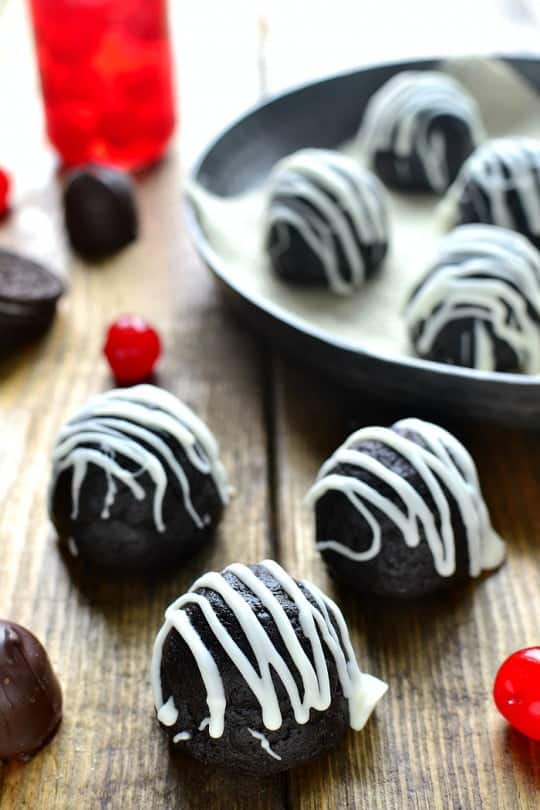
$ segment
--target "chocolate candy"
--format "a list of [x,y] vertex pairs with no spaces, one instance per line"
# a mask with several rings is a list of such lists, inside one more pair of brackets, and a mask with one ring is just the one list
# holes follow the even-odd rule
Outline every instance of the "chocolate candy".
[[505,556],[505,544],[492,528],[473,460],[464,446],[451,434],[438,426],[415,418],[405,418],[388,428],[368,427],[356,431],[323,465],[306,499],[314,510],[316,522],[316,542],[331,575],[362,594],[404,598],[420,597],[464,582],[500,565]]
[[360,731],[387,687],[381,680],[361,671],[355,657],[345,620],[338,606],[310,582],[295,580],[272,559],[255,565],[231,564],[223,571],[205,573],[167,609],[163,625],[155,640],[151,678],[158,720],[168,733],[172,744],[209,766],[224,766],[239,772],[267,775],[292,768],[335,746],[348,727]]
[[58,276],[39,263],[7,250],[0,249],[0,352],[11,349],[42,334],[50,325],[54,317],[57,301],[66,289]]
[[70,243],[74,250],[86,259],[97,260],[105,258],[115,253],[136,239],[138,232],[138,220],[132,180],[127,173],[107,167],[95,165],[88,165],[71,172],[67,177],[64,192],[64,205],[65,223]]
[[0,759],[27,759],[41,749],[52,737],[60,724],[62,716],[62,696],[59,683],[51,667],[46,651],[32,633],[15,623],[0,620],[0,680],[2,687],[0,695]]

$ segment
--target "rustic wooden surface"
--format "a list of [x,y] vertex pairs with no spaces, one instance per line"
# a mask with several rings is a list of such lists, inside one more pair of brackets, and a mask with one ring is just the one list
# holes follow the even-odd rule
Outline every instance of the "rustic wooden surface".
[[[303,369],[289,365],[224,312],[206,271],[194,254],[182,222],[181,189],[183,168],[217,125],[282,82],[287,28],[268,6],[263,26],[255,4],[239,1],[229,4],[189,3],[190,15],[174,15],[182,94],[183,142],[167,162],[139,182],[144,237],[104,269],[90,270],[69,256],[61,239],[57,185],[48,153],[40,142],[36,84],[25,55],[30,53],[20,5],[10,4],[0,25],[0,89],[17,96],[19,130],[0,134],[7,164],[18,167],[18,213],[0,229],[0,242],[48,257],[69,277],[70,289],[51,334],[43,341],[0,367],[0,614],[29,626],[46,644],[65,691],[65,719],[55,741],[28,765],[10,765],[0,769],[0,809],[121,810],[190,810],[194,808],[282,810],[356,808],[363,810],[531,810],[540,807],[540,747],[509,731],[493,707],[489,691],[499,662],[514,648],[540,643],[540,436],[473,425],[451,425],[475,454],[496,528],[509,540],[509,560],[501,571],[450,596],[399,607],[363,602],[329,583],[314,547],[311,520],[301,500],[322,461],[354,426],[388,422],[408,413],[407,408],[390,409],[330,387]],[[337,751],[269,783],[215,773],[180,755],[173,758],[154,719],[149,684],[149,652],[165,606],[203,570],[238,560],[251,562],[273,554],[295,574],[313,580],[338,598],[349,621],[362,667],[390,682],[390,690],[363,734],[349,734]],[[157,381],[193,405],[216,433],[237,492],[213,546],[165,581],[110,584],[68,567],[59,554],[46,517],[45,500],[51,444],[62,421],[91,393],[111,385],[100,351],[105,324],[126,309],[141,312],[160,325],[167,349]],[[22,67],[19,85],[1,79],[14,58]],[[207,68],[209,49],[221,75]],[[233,43],[229,14],[236,13]]]

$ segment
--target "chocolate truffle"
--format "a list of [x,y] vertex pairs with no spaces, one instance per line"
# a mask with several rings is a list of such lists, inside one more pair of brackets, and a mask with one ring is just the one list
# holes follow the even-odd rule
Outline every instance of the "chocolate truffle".
[[285,281],[302,285],[326,286],[336,294],[349,295],[364,283],[378,268],[386,255],[388,247],[388,218],[385,191],[377,179],[350,159],[338,153],[324,150],[308,149],[296,153],[277,164],[270,177],[268,202],[265,223],[265,245],[274,272]]
[[49,502],[50,515],[60,537],[71,553],[82,561],[115,572],[156,569],[177,561],[197,551],[210,537],[222,514],[229,492],[216,441],[204,423],[172,394],[152,385],[139,385],[133,387],[107,391],[92,398],[61,430],[54,449]]
[[497,568],[504,558],[505,545],[492,528],[480,488],[474,463],[468,452],[456,438],[438,426],[418,419],[408,418],[398,422],[390,428],[370,427],[356,431],[322,466],[316,482],[307,495],[307,502],[315,509],[317,546],[333,576],[361,593],[397,597],[418,597],[479,576],[483,571]]
[[0,620],[0,704],[0,760],[27,759],[40,750],[54,735],[62,719],[62,698],[60,686],[54,673],[45,650],[35,636],[26,629],[12,622]]
[[453,208],[457,205],[457,222],[462,223],[487,223],[518,231],[528,238],[536,247],[540,249],[540,140],[523,137],[507,137],[489,141],[477,149],[464,164],[454,186],[449,193],[449,205]]
[[387,687],[382,681],[360,672],[342,613],[334,602],[308,581],[297,582],[274,561],[267,560],[255,565],[230,564],[222,573],[208,572],[166,610],[165,621],[155,641],[152,665],[152,685],[158,719],[176,746],[204,763],[262,775],[289,769],[334,746],[348,726],[360,731]]
[[42,264],[7,250],[0,249],[0,354],[9,351],[42,335],[50,326],[54,318],[57,302],[65,290],[64,285],[58,276]]
[[69,173],[66,179],[63,198],[65,223],[70,243],[75,252],[87,259],[94,260],[103,259],[115,253],[136,239],[138,232],[138,221],[133,182],[129,174],[110,167],[95,165],[86,165]]
[[540,253],[522,236],[512,231],[490,225],[466,225],[455,229],[441,241],[436,259],[413,293],[404,312],[410,337],[418,356],[432,360],[488,371],[540,373]]
[[443,193],[454,180],[462,164],[485,135],[477,105],[458,82],[449,76],[437,71],[405,71],[394,76],[371,97],[366,108],[360,133],[360,140],[368,161],[385,184],[396,189]]

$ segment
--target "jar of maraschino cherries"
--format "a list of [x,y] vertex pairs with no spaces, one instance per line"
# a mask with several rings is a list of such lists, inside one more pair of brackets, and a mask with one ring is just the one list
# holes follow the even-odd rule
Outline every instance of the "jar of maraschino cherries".
[[48,137],[66,165],[75,165],[87,162],[105,163],[129,170],[141,168],[158,160],[163,154],[173,131],[175,122],[171,51],[167,25],[166,0],[29,0],[34,27],[38,64],[41,80]]

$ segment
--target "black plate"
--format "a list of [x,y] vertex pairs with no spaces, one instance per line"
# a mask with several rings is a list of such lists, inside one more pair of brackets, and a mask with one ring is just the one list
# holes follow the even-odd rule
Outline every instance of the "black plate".
[[[455,417],[467,417],[515,425],[540,426],[540,376],[516,375],[478,371],[411,358],[393,358],[379,355],[343,341],[303,320],[269,300],[255,297],[234,284],[222,271],[220,258],[211,247],[192,207],[188,206],[188,219],[197,249],[225,290],[229,299],[252,326],[291,354],[359,391],[379,394],[404,405],[436,406]],[[366,101],[382,84],[398,71],[434,69],[439,61],[430,59],[379,65],[358,70],[306,85],[281,95],[253,109],[218,136],[203,153],[193,172],[193,179],[213,194],[226,197],[235,195],[260,184],[278,159],[305,146],[334,148],[356,134]],[[540,90],[540,59],[505,56],[506,61]]]

